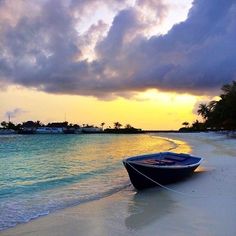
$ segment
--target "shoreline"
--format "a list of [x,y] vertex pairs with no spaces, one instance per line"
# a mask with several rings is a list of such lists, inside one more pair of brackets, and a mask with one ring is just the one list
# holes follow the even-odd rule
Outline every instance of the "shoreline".
[[234,223],[236,216],[236,191],[234,187],[236,183],[236,174],[234,170],[236,163],[236,148],[232,148],[236,144],[236,140],[226,140],[225,136],[209,133],[158,133],[157,136],[186,142],[190,145],[192,154],[204,157],[204,161],[194,176],[183,182],[170,185],[171,188],[187,194],[185,195],[179,195],[160,188],[149,189],[141,192],[136,192],[132,186],[106,197],[69,208],[67,208],[31,221],[25,224],[20,224],[15,227],[0,232],[0,236],[13,235],[104,235],[148,235],[155,234],[158,232],[162,235],[236,235],[236,227]]

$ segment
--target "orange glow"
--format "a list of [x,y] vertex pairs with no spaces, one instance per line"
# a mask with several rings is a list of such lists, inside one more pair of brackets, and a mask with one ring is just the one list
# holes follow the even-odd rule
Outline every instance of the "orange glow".
[[29,120],[39,120],[45,123],[53,121],[63,121],[65,118],[65,113],[68,122],[82,124],[87,123],[96,125],[100,125],[102,122],[106,122],[105,127],[111,126],[112,128],[114,122],[119,121],[122,125],[130,124],[135,127],[145,129],[157,129],[161,130],[170,129],[179,129],[184,121],[192,122],[197,118],[193,111],[194,104],[200,99],[198,97],[186,94],[167,93],[150,90],[145,92],[141,92],[128,99],[122,98],[117,98],[114,100],[105,101],[90,97],[66,95],[57,95],[47,94],[43,92],[16,87],[12,87],[6,91],[2,91],[0,94],[1,105],[0,110],[0,120],[6,120],[5,113],[16,108],[22,108],[25,112],[16,117],[12,117],[12,122],[19,122]]

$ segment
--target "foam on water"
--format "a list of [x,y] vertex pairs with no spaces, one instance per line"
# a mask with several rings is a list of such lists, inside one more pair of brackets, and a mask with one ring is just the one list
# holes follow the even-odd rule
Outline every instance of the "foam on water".
[[0,136],[0,230],[6,229],[54,211],[60,209],[103,197],[113,193],[129,185],[129,179],[121,161],[125,157],[147,153],[174,150],[178,149],[182,144],[174,140],[166,139],[157,136],[141,135],[111,135],[95,134],[93,135],[36,135],[22,136],[18,135],[4,136]]

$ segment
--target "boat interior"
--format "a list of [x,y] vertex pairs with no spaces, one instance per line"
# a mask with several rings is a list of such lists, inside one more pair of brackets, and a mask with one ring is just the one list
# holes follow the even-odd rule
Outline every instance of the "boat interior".
[[183,154],[184,155],[179,154],[175,155],[176,154],[166,153],[160,153],[162,154],[154,155],[145,155],[142,157],[132,159],[134,160],[129,160],[134,162],[136,162],[134,163],[153,165],[166,166],[175,165],[182,165],[184,166],[194,164],[199,162],[201,158],[193,157],[189,155]]

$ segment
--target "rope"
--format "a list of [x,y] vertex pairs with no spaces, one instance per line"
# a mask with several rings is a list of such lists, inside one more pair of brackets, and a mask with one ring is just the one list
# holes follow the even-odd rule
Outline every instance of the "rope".
[[138,170],[128,162],[126,162],[127,164],[137,172],[143,176],[157,185],[162,188],[168,191],[170,191],[181,195],[195,197],[207,197],[205,196],[198,195],[182,192],[183,191],[178,191],[171,188],[165,186],[156,181],[144,174]]

